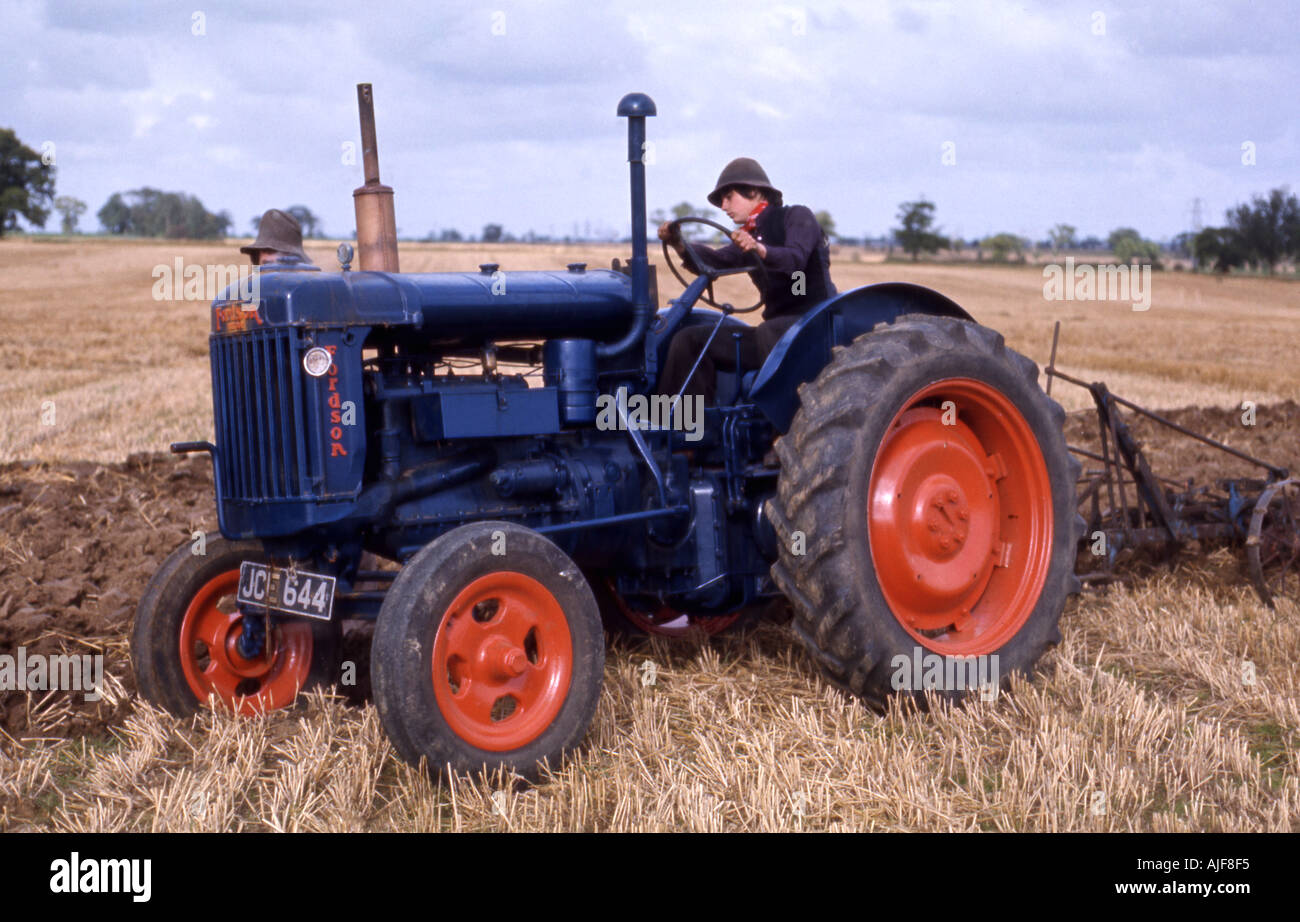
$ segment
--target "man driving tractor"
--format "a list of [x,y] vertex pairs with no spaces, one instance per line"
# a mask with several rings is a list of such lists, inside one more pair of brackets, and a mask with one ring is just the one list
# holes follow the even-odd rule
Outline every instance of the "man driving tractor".
[[[687,268],[699,275],[702,268],[724,269],[744,266],[756,253],[764,271],[750,275],[765,300],[762,324],[740,330],[740,361],[742,370],[757,369],[783,334],[811,307],[837,293],[829,274],[829,243],[811,209],[802,205],[784,206],[781,191],[773,187],[766,173],[754,158],[736,158],[725,167],[707,201],[723,210],[738,226],[727,245],[717,248],[693,245],[688,251],[675,222],[666,222],[659,227],[659,238],[675,248]],[[715,336],[690,382],[685,381],[711,332],[709,324],[683,328],[671,339],[659,386],[660,393],[675,395],[686,384],[685,394],[703,396],[705,406],[715,403],[716,370],[736,371],[736,345],[733,336]],[[707,266],[697,266],[691,252],[695,252]]]

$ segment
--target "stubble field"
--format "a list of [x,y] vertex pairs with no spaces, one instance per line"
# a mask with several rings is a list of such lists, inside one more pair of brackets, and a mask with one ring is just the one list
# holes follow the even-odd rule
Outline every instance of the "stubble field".
[[[240,263],[237,246],[106,241],[0,241],[0,651],[105,653],[104,700],[87,704],[80,694],[0,693],[0,829],[749,829],[1300,830],[1300,616],[1293,604],[1271,611],[1255,600],[1234,553],[1222,548],[1126,572],[1126,583],[1072,600],[1062,620],[1063,643],[1044,659],[1042,675],[990,703],[879,716],[826,685],[780,624],[734,638],[613,642],[604,691],[586,748],[538,786],[481,778],[434,784],[395,759],[364,696],[315,697],[293,712],[248,721],[212,714],[179,721],[136,700],[124,641],[136,599],[161,558],[198,528],[216,528],[207,463],[158,455],[170,441],[211,438],[206,301],[154,301],[155,266]],[[887,280],[916,281],[944,292],[1042,366],[1047,363],[1053,321],[1063,321],[1058,366],[1256,453],[1300,470],[1300,287],[1286,282],[1155,273],[1150,311],[1135,312],[1125,303],[1044,301],[1040,269],[884,263],[869,255],[835,252],[832,275],[841,289]],[[507,269],[555,268],[576,260],[607,266],[623,246],[414,245],[401,248],[404,271],[469,270],[489,260]],[[1157,471],[1204,479],[1247,471],[1144,427]],[[1053,390],[1070,411],[1088,406],[1084,391]],[[334,267],[332,242],[307,247],[320,266]],[[1256,404],[1257,425],[1241,426],[1242,401]],[[656,663],[656,684],[642,684],[646,659]],[[1088,423],[1082,415],[1070,422],[1073,441]],[[676,293],[660,272],[661,294]]]

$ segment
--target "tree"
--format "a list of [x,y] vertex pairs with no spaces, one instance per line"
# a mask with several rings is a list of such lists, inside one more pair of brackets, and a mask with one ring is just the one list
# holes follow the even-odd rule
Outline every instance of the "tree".
[[1005,232],[987,237],[981,242],[981,247],[988,248],[992,251],[992,259],[996,262],[1005,262],[1010,254],[1015,253],[1023,258],[1024,248],[1028,241],[1017,235]]
[[836,237],[835,223],[832,217],[828,211],[822,210],[815,213],[815,219],[828,239]]
[[1108,245],[1114,255],[1116,262],[1120,264],[1138,263],[1151,265],[1160,268],[1160,248],[1155,242],[1143,239],[1134,228],[1122,227],[1112,231],[1108,237]]
[[1255,196],[1250,204],[1239,205],[1227,212],[1227,226],[1238,234],[1239,242],[1253,259],[1251,261],[1262,265],[1267,273],[1272,274],[1277,263],[1289,255],[1298,255],[1297,243],[1300,239],[1300,204],[1294,195],[1288,195],[1286,186],[1269,191],[1267,196]]
[[1108,236],[1107,241],[1108,247],[1114,252],[1124,240],[1140,240],[1142,239],[1139,233],[1136,229],[1129,227],[1122,227],[1114,229]]
[[77,226],[80,216],[86,211],[88,206],[80,200],[69,196],[61,196],[54,200],[54,208],[60,212],[62,232],[69,235],[76,233]]
[[43,227],[49,215],[48,205],[54,197],[55,168],[50,164],[44,163],[40,155],[20,141],[12,129],[0,129],[0,237],[5,231],[17,229],[19,216],[36,226]]
[[176,192],[165,192],[148,187],[121,193],[114,193],[97,214],[100,222],[110,233],[152,237],[203,239],[224,237],[233,222],[228,212],[210,213],[196,197]]
[[[689,202],[683,201],[671,208],[672,219],[678,219],[690,216],[697,216],[712,220],[715,216],[713,210],[708,208],[697,208]],[[698,224],[686,224],[680,226],[680,231],[683,237],[693,240],[716,234],[716,232],[706,226]]]
[[1049,236],[1054,255],[1059,253],[1062,249],[1073,247],[1075,242],[1076,227],[1060,222],[1049,231]]
[[1192,244],[1198,269],[1210,266],[1214,271],[1226,274],[1233,269],[1245,266],[1249,259],[1248,250],[1235,229],[1207,227],[1197,234]]
[[131,209],[125,202],[121,193],[113,193],[96,215],[102,227],[111,234],[125,234],[131,226]]
[[936,252],[947,244],[945,238],[930,231],[934,218],[935,204],[922,198],[914,202],[905,202],[900,205],[897,218],[903,226],[893,230],[905,252],[910,253],[913,261],[917,261],[921,252]]
[[494,223],[489,223],[484,226],[482,233],[482,241],[486,243],[495,243],[501,241],[504,230],[502,225]]
[[298,220],[302,228],[304,237],[311,238],[323,235],[323,230],[320,220],[310,209],[303,205],[293,205],[286,209],[286,212]]

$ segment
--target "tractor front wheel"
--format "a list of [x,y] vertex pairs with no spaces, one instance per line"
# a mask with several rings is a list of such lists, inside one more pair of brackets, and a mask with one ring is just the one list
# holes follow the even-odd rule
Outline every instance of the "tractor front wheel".
[[604,641],[596,599],[577,565],[555,544],[531,529],[500,521],[465,524],[439,537],[415,554],[398,575],[383,602],[372,642],[371,671],[375,700],[382,723],[397,753],[414,765],[423,757],[432,772],[505,769],[535,779],[543,762],[557,769],[563,756],[581,742],[594,715],[603,681]]
[[1059,640],[1058,621],[1069,594],[1079,589],[1073,566],[1083,523],[1075,511],[1075,485],[1079,468],[1062,438],[1063,410],[1039,389],[1035,363],[1005,347],[1001,335],[973,323],[953,318],[907,315],[835,350],[829,366],[799,390],[802,404],[788,432],[775,446],[781,463],[778,495],[768,508],[781,541],[772,577],[794,605],[794,629],[832,683],[880,707],[891,692],[909,692],[922,701],[927,689],[958,701],[979,685],[1001,685],[1012,672],[1028,673],[1049,646]]
[[246,629],[264,630],[264,624],[250,625],[235,604],[241,561],[268,562],[268,556],[258,542],[231,542],[219,536],[206,536],[201,546],[187,542],[170,555],[151,580],[138,605],[131,636],[131,656],[138,689],[146,699],[178,715],[187,716],[214,697],[218,704],[245,716],[290,707],[299,692],[336,679],[340,632],[338,624],[302,618],[274,619],[269,636],[262,643],[263,653],[248,659],[243,655],[240,639]]

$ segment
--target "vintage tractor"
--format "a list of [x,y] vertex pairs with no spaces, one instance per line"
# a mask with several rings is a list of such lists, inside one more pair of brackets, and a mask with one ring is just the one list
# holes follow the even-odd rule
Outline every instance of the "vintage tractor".
[[[370,87],[360,86],[366,185],[357,190],[359,270],[343,245],[339,273],[304,267],[262,271],[255,298],[230,291],[213,303],[210,345],[216,441],[172,445],[172,451],[211,455],[221,536],[184,544],[163,564],[140,601],[131,642],[142,695],[181,714],[211,700],[249,714],[289,705],[302,688],[338,677],[341,621],[374,620],[370,677],[382,724],[402,758],[454,770],[503,767],[529,777],[581,742],[598,704],[604,663],[604,623],[649,632],[734,625],[768,602],[790,600],[794,631],[830,682],[877,705],[896,690],[921,696],[920,686],[895,681],[897,659],[999,657],[1000,677],[1027,672],[1058,637],[1058,618],[1071,591],[1080,529],[1074,490],[1078,467],[1062,439],[1063,410],[1038,387],[1038,368],[946,297],[913,284],[879,284],[848,291],[811,306],[755,371],[720,374],[717,406],[704,409],[694,430],[647,415],[670,337],[686,325],[705,324],[723,338],[741,325],[732,306],[695,307],[722,272],[704,272],[661,312],[646,247],[645,119],[657,110],[644,93],[622,98],[631,176],[632,258],[607,270],[574,263],[561,271],[398,273],[391,190],[379,183]],[[365,553],[395,565],[361,566]]]

